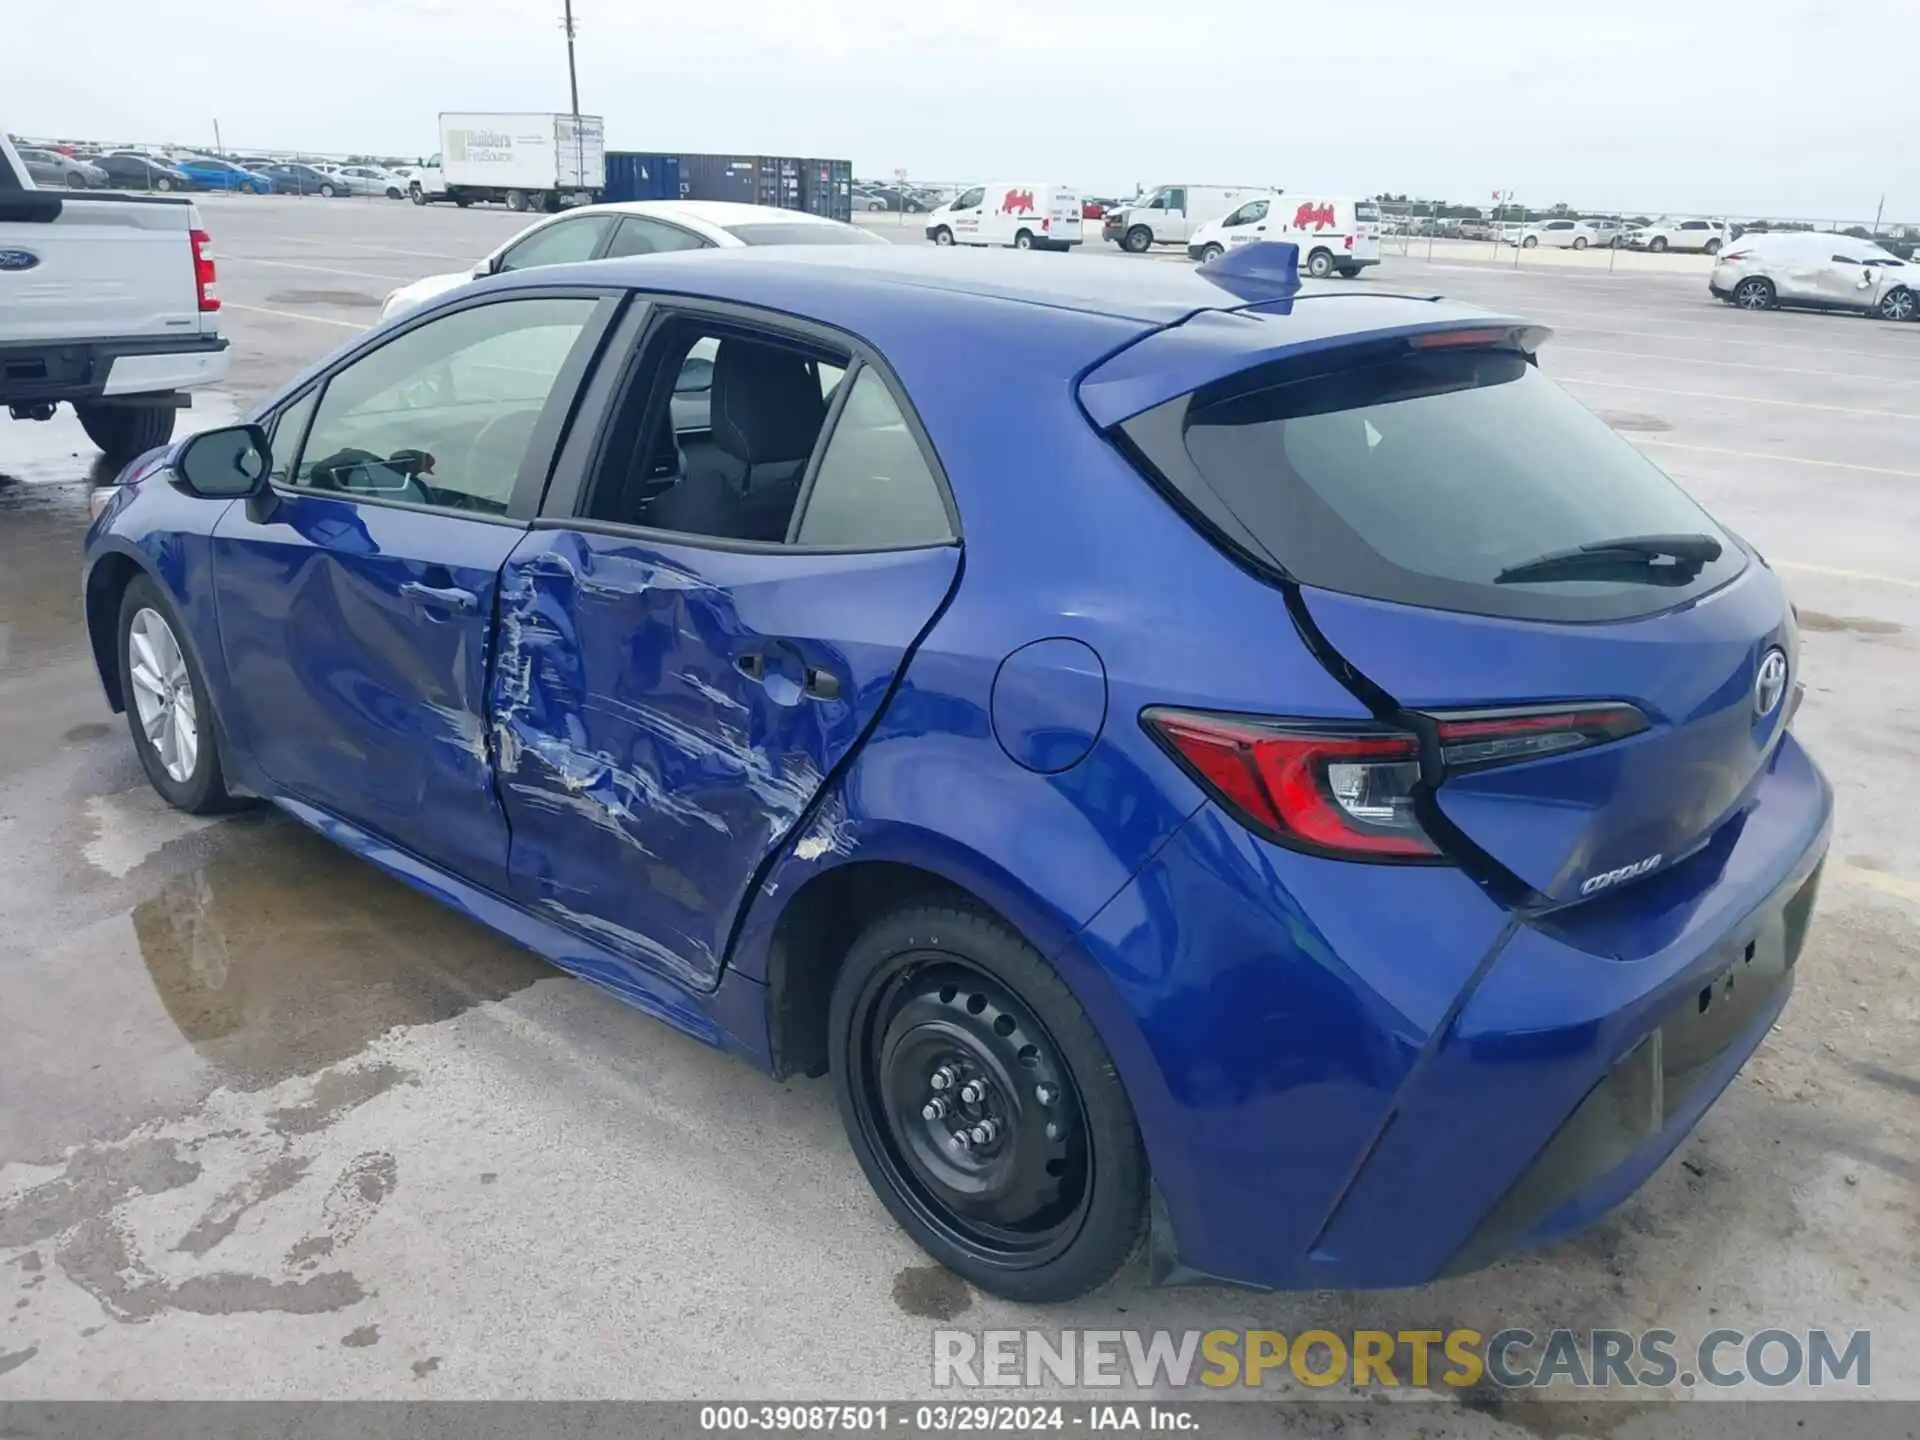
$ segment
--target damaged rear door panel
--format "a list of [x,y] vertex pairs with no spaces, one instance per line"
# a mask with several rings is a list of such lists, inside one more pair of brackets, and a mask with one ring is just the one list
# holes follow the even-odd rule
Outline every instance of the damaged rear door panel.
[[746,552],[574,528],[539,528],[528,534],[503,569],[491,712],[500,788],[512,832],[509,872],[520,902],[631,959],[701,989],[716,983],[734,918],[762,860],[785,841],[827,777],[877,718],[903,662],[939,609],[960,570],[957,545],[878,553]]

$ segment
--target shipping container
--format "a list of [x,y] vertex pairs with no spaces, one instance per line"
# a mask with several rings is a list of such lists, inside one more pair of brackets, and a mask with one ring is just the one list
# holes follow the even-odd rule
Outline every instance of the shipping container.
[[604,199],[608,201],[677,200],[682,198],[681,157],[635,152],[614,151],[607,154]]
[[846,222],[852,221],[852,170],[851,161],[813,158],[801,162],[801,207],[810,213]]
[[712,201],[729,201],[751,204],[760,203],[760,156],[688,154],[680,157],[680,172],[683,196],[688,199]]
[[797,157],[760,156],[759,173],[759,204],[793,210],[802,210],[801,189],[801,172],[804,162]]

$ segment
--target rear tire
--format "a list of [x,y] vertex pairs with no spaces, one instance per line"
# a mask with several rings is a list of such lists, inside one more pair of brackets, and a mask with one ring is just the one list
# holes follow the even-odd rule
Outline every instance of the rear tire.
[[1584,236],[1576,236],[1573,241],[1571,248],[1577,251],[1581,251],[1587,248],[1588,242]]
[[1153,236],[1150,229],[1143,225],[1136,225],[1127,230],[1123,239],[1124,248],[1130,253],[1138,254],[1147,253],[1153,242]]
[[389,186],[386,190],[385,194],[387,199],[396,200],[404,198],[403,192],[396,186]]
[[75,405],[76,414],[85,432],[107,459],[117,465],[123,465],[147,451],[168,443],[175,427],[177,411],[171,407],[148,406],[117,406],[82,403]]
[[1714,237],[1707,240],[1704,246],[1704,253],[1710,256],[1716,255],[1722,247],[1722,242],[1720,238]]
[[1770,280],[1755,276],[1743,280],[1737,284],[1732,293],[1732,303],[1738,308],[1751,311],[1769,310],[1776,307],[1777,299],[1775,288]]
[[1023,229],[1016,234],[1013,248],[1017,250],[1030,250],[1034,248],[1034,237],[1030,231]]
[[530,204],[528,196],[523,191],[515,189],[507,192],[506,199],[506,205],[509,210],[518,213],[524,212],[528,209]]
[[1332,253],[1324,249],[1315,249],[1308,258],[1307,269],[1310,276],[1317,279],[1324,279],[1331,275],[1334,269],[1334,259]]
[[1338,266],[1337,271],[1342,278],[1351,279],[1357,278],[1361,272],[1360,267],[1356,266]]
[[116,629],[120,686],[131,736],[141,764],[156,792],[173,807],[192,814],[211,814],[235,808],[236,802],[226,788],[215,739],[216,725],[211,695],[185,629],[169,601],[149,577],[142,573],[131,581],[123,595]]
[[464,210],[469,207],[473,203],[471,197],[463,195],[453,197],[457,208]]
[[[1133,1112],[1111,1056],[1085,1012],[1052,966],[1007,923],[961,900],[908,902],[874,922],[852,946],[833,987],[829,1023],[832,1082],[848,1137],[867,1178],[898,1223],[931,1256],[983,1290],[1016,1302],[1051,1303],[1075,1299],[1108,1282],[1137,1251],[1146,1229],[1148,1166]],[[987,1088],[971,1100],[966,1091],[975,1080]]]

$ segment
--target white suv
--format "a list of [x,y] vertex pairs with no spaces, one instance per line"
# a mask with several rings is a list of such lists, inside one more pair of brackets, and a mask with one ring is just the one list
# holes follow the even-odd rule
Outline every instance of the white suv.
[[1688,219],[1679,221],[1664,220],[1629,232],[1625,242],[1629,248],[1646,250],[1653,253],[1672,251],[1717,254],[1729,237],[1728,222],[1718,219]]

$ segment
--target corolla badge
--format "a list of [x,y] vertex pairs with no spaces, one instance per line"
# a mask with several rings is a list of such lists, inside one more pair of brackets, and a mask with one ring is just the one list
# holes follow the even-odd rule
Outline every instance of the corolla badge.
[[0,272],[22,272],[37,267],[40,263],[40,257],[34,252],[17,248],[0,248]]
[[1580,886],[1580,895],[1590,895],[1616,884],[1650,872],[1662,862],[1663,855],[1657,853],[1630,864],[1588,877]]
[[1768,652],[1762,661],[1756,674],[1753,691],[1753,709],[1758,718],[1768,717],[1777,707],[1786,687],[1788,666],[1784,651],[1776,647]]

